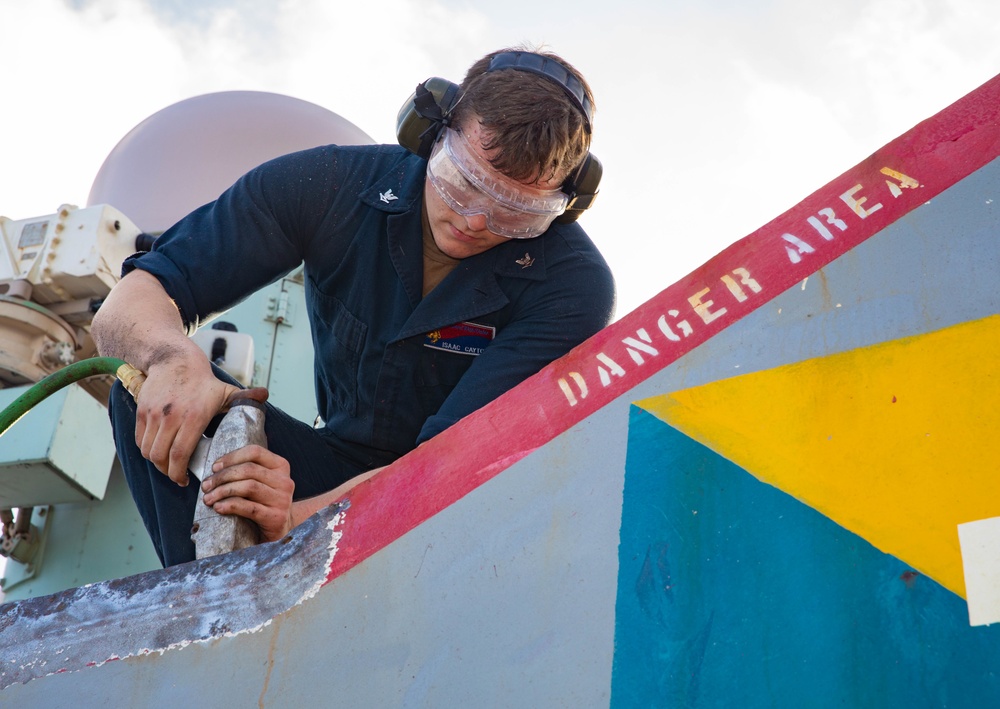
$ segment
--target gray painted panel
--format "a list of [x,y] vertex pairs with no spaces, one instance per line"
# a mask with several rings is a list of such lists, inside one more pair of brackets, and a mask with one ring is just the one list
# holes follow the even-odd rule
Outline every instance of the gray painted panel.
[[[140,695],[145,705],[188,700],[198,705],[225,701],[231,705],[289,706],[314,702],[322,706],[473,706],[477,705],[605,707],[609,700],[617,571],[618,532],[624,469],[624,447],[607,445],[600,414],[531,455],[304,601],[249,634],[216,637],[142,657],[134,657],[7,687],[1,697],[24,706],[80,706],[80,696],[93,706]],[[350,536],[350,511],[341,530]],[[613,425],[624,436],[625,421]]]

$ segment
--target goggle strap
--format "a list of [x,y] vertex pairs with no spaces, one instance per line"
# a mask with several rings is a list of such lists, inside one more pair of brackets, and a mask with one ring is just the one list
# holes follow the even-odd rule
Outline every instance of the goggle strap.
[[429,125],[419,134],[420,150],[418,154],[427,155],[433,143],[437,138],[442,128],[450,125],[450,120],[436,100],[432,92],[427,89],[424,83],[417,85],[414,98],[414,110],[417,115],[429,121]]

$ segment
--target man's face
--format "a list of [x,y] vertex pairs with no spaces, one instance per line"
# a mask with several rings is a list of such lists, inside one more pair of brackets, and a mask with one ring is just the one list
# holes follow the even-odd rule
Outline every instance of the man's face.
[[[485,214],[464,216],[454,211],[446,204],[428,178],[425,182],[424,199],[424,207],[435,244],[440,251],[451,258],[462,259],[481,253],[509,240],[508,238],[489,231]],[[473,150],[486,161],[492,155],[482,148],[482,130],[477,120],[473,119],[461,128]],[[552,179],[534,183],[522,183],[526,188],[551,190],[559,188],[561,181]]]

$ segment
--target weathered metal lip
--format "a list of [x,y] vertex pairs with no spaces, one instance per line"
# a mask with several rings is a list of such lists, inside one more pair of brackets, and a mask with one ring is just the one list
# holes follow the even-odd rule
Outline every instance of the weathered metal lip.
[[313,597],[328,580],[330,566],[337,551],[347,501],[323,508],[283,539],[228,554],[0,606],[0,689],[56,673],[79,671],[119,659],[174,651],[190,644],[250,632],[266,626],[276,616]]

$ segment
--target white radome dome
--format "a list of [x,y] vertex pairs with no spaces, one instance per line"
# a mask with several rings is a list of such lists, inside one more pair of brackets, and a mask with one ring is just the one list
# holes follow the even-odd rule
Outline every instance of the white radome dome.
[[88,205],[108,204],[120,210],[142,230],[151,234],[160,233],[197,207],[215,199],[239,177],[254,167],[270,159],[299,150],[332,143],[344,145],[374,143],[368,135],[344,118],[315,104],[278,94],[252,91],[233,91],[202,95],[178,102],[157,112],[132,129],[107,156],[94,181],[88,199]]

